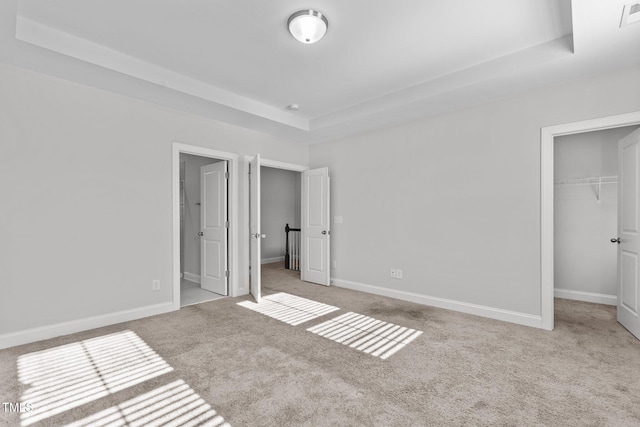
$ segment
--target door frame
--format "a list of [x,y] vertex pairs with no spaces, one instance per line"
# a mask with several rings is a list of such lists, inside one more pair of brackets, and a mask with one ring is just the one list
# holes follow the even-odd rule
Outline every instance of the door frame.
[[540,194],[541,200],[541,260],[540,285],[541,305],[540,309],[541,317],[541,328],[547,330],[553,330],[554,326],[554,141],[555,137],[627,126],[640,125],[640,111],[628,113],[545,127],[541,128],[540,146],[541,170]]
[[228,219],[230,223],[228,241],[228,260],[230,275],[228,285],[228,294],[232,297],[238,296],[239,286],[239,271],[238,262],[239,242],[238,237],[239,223],[238,170],[239,158],[237,154],[212,149],[200,146],[186,144],[178,142],[172,142],[172,217],[173,230],[172,247],[172,262],[173,310],[180,310],[180,183],[180,154],[188,154],[228,161],[229,180],[228,199]]
[[[261,157],[260,161],[262,166],[279,169],[287,170],[301,173],[311,168],[308,166],[284,162],[263,158]],[[248,225],[250,220],[249,203],[249,184],[248,165],[255,157],[255,155],[245,155],[244,160],[246,171],[243,178],[243,186],[246,190],[245,192],[243,213],[245,220],[244,222]],[[244,283],[249,283],[250,247],[249,245],[244,245],[244,249],[243,258],[246,262],[246,267],[243,273]]]

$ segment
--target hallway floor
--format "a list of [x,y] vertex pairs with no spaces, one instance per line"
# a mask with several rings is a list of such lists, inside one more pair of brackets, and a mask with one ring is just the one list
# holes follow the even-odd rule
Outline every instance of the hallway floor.
[[202,289],[199,284],[185,279],[181,279],[180,300],[180,306],[183,307],[224,298],[225,296]]

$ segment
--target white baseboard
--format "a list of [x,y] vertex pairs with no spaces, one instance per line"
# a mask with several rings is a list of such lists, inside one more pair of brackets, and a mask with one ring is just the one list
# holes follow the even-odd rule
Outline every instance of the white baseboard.
[[173,311],[173,302],[154,305],[86,318],[39,327],[6,334],[0,335],[0,349],[6,348],[79,332],[129,321]]
[[200,284],[201,282],[201,276],[199,275],[187,272],[184,272],[184,279],[195,283]]
[[283,256],[279,256],[281,257],[266,258],[261,260],[261,264],[266,264],[280,262],[284,262],[285,257]]
[[617,295],[611,295],[587,292],[558,288],[554,288],[554,297],[559,298],[588,302],[600,304],[611,305],[617,305]]
[[518,324],[538,328],[542,328],[542,319],[540,315],[534,315],[463,302],[409,292],[391,289],[339,279],[332,279],[332,284],[336,286],[370,293],[421,304],[460,312]]

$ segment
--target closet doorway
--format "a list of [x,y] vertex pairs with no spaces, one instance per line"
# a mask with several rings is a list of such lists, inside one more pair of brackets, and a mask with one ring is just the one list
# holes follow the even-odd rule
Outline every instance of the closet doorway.
[[[596,203],[604,200],[607,185],[614,185],[616,175],[586,176],[557,179],[554,173],[556,159],[554,158],[555,142],[561,136],[616,129],[629,126],[628,132],[640,124],[640,112],[625,114],[548,127],[541,129],[541,306],[540,325],[543,329],[552,330],[554,326],[555,265],[554,264],[555,227],[554,220],[554,192],[558,186],[582,185],[584,190],[594,184],[593,195]],[[620,245],[617,240],[632,224],[634,231],[640,223],[640,213],[637,201],[640,197],[640,183],[637,178],[640,174],[640,129],[625,137],[617,148],[618,163],[616,170],[618,177],[619,194],[625,195],[619,198],[616,206],[618,213],[617,232],[604,242],[617,247],[617,290],[615,298],[618,302],[618,321],[631,331],[630,324],[620,317],[620,313],[631,306],[637,307],[640,303],[638,292],[639,283],[637,274],[627,274],[632,272],[630,260],[639,260],[640,250],[632,257],[624,257],[630,254],[635,243],[628,239],[623,238]],[[601,297],[609,295],[609,300],[614,299],[611,294],[604,294],[582,291],[583,294],[573,293],[574,298],[577,295],[592,297],[597,294]],[[634,322],[640,324],[636,310]],[[637,269],[638,263],[634,262],[634,268]],[[571,196],[564,194],[565,199]],[[567,292],[563,296],[571,295]]]
[[616,239],[618,232],[618,142],[635,130],[637,125],[568,135],[557,137],[554,142],[554,297],[616,306],[618,299],[617,266],[618,251],[617,244],[610,241]]

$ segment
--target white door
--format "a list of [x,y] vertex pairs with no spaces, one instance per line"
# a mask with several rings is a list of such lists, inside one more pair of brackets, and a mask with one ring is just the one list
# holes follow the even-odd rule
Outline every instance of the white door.
[[302,181],[302,251],[301,276],[302,280],[328,286],[330,285],[330,208],[329,204],[330,192],[330,183],[328,167],[303,172]]
[[201,288],[223,295],[228,295],[227,245],[228,235],[227,191],[228,169],[227,160],[201,167],[201,229],[200,233],[201,239]]
[[261,221],[260,212],[260,202],[261,198],[260,191],[260,156],[258,153],[249,165],[249,182],[250,226],[250,292],[253,296],[256,302],[260,303],[261,293],[261,234],[260,225]]
[[640,297],[639,296],[639,277],[638,273],[640,250],[640,211],[639,207],[640,173],[640,128],[618,142],[619,178],[618,225],[618,294],[617,320],[634,335],[640,339],[640,319],[638,315]]

